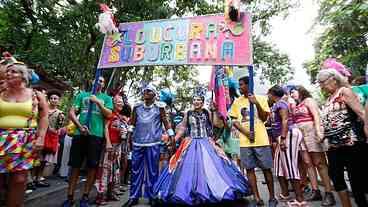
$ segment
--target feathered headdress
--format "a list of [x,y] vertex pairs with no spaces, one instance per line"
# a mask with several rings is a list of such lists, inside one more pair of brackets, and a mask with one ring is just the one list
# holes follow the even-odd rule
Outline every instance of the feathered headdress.
[[336,58],[329,58],[325,60],[322,65],[322,69],[333,69],[337,71],[337,72],[346,77],[351,77],[352,75],[351,71],[346,66],[339,62],[338,62]]
[[199,86],[194,89],[194,92],[193,96],[196,97],[200,97],[204,99],[205,99],[207,91],[208,90],[204,87]]
[[169,90],[171,89],[165,88],[163,89],[161,89],[159,93],[159,99],[161,102],[165,102],[167,105],[171,106],[175,99],[175,94],[174,94]]

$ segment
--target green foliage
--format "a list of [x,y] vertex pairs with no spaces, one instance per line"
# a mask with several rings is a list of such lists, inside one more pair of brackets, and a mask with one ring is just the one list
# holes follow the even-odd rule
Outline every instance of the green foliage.
[[325,29],[319,38],[316,40],[315,45],[316,55],[314,59],[306,63],[305,66],[313,77],[314,78],[318,72],[320,64],[327,58],[332,57],[336,57],[344,64],[351,68],[355,76],[364,74],[365,69],[367,65],[368,55],[368,47],[367,43],[368,39],[368,2],[359,0],[320,0],[320,6],[319,17],[317,23],[322,25]]
[[[223,1],[187,0],[139,0],[135,1],[129,0],[102,0],[98,1],[78,0],[0,0],[0,50],[7,50],[15,54],[17,58],[34,66],[42,66],[49,74],[71,82],[74,86],[83,87],[91,84],[100,53],[103,37],[94,26],[100,13],[98,3],[106,3],[116,11],[115,16],[119,22],[128,22],[169,18],[175,15],[179,17],[186,14],[201,15],[223,12]],[[260,34],[254,35],[254,54],[255,64],[259,65],[262,69],[263,76],[273,83],[286,81],[291,70],[288,58],[273,47],[260,40],[260,36],[267,35],[270,27],[269,20],[276,15],[286,15],[289,8],[294,7],[297,1],[277,0],[252,0],[247,7],[253,14],[253,24],[261,29]],[[112,84],[123,83],[127,86],[131,94],[136,94],[141,81],[147,81],[160,79],[159,87],[169,87],[177,91],[178,99],[188,100],[191,89],[199,83],[195,79],[197,75],[191,66],[178,66],[165,68],[157,67],[152,71],[152,67],[130,68],[119,71]],[[111,75],[112,69],[104,72],[105,77]]]
[[254,38],[254,42],[257,48],[255,48],[254,61],[254,65],[256,66],[257,72],[261,72],[261,79],[266,79],[272,84],[283,84],[290,80],[294,74],[294,70],[291,67],[290,61],[287,55],[283,54],[276,49],[275,50],[275,46],[271,45],[268,43],[263,41],[259,38]]

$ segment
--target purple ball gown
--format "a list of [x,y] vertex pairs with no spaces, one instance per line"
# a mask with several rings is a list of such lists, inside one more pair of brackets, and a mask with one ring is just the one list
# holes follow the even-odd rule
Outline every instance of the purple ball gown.
[[247,179],[243,176],[239,169],[235,166],[231,160],[227,158],[223,150],[214,143],[210,137],[211,130],[208,112],[203,110],[202,112],[188,112],[187,119],[184,124],[187,125],[189,137],[185,138],[176,152],[171,158],[168,166],[163,171],[154,187],[154,192],[157,198],[166,203],[174,204],[193,205],[212,203],[217,203],[225,201],[232,201],[251,194]]

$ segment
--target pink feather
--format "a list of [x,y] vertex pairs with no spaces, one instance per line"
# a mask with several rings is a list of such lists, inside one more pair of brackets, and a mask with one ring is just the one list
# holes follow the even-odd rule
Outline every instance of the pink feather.
[[344,65],[341,63],[336,60],[338,59],[333,58],[329,58],[325,60],[322,65],[322,69],[333,69],[340,73],[342,75],[346,77],[348,77],[352,76],[352,74],[350,70]]

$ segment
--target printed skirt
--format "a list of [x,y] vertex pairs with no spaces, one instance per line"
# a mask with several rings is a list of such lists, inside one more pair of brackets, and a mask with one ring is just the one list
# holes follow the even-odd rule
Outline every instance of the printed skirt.
[[33,142],[37,138],[35,137],[36,129],[32,128],[26,129],[0,129],[0,173],[10,173],[20,171],[28,170],[32,168],[36,164],[38,155],[34,152],[33,147]]

